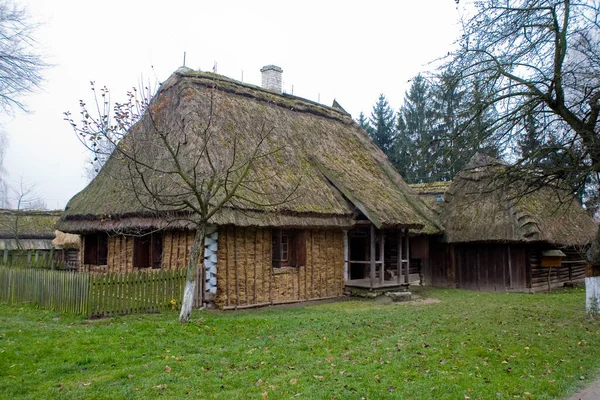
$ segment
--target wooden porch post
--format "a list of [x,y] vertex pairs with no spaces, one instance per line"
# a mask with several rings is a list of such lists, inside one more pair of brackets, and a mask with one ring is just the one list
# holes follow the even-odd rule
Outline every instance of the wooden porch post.
[[375,228],[373,224],[371,224],[370,229],[370,284],[371,290],[374,286],[375,280],[375,261],[376,253],[375,232]]
[[380,280],[380,285],[383,285],[384,281],[384,250],[385,236],[383,231],[381,231],[380,240],[380,263],[381,261],[380,268],[380,277],[379,282]]
[[397,284],[399,285],[401,284],[402,268],[402,234],[403,230],[401,228],[398,232],[397,237]]
[[405,277],[405,284],[409,284],[409,276],[410,270],[409,272],[410,264],[410,252],[409,245],[408,228],[405,228],[404,233],[405,242],[406,246],[406,256]]

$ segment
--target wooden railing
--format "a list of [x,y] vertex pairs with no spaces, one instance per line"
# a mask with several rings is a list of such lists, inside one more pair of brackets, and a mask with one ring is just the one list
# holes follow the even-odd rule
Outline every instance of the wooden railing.
[[181,302],[185,280],[185,270],[167,271],[163,270],[122,274],[98,274],[30,268],[12,268],[0,267],[0,302],[15,304],[30,303],[45,309],[85,315],[91,317],[108,316],[152,312],[174,308]]

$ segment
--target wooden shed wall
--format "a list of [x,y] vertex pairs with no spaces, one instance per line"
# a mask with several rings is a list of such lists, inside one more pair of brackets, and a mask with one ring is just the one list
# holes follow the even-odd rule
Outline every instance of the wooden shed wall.
[[462,245],[454,247],[456,268],[456,282],[458,288],[486,291],[503,291],[510,290],[521,291],[527,289],[527,260],[524,246],[518,245],[496,244],[474,244],[472,245]]
[[305,235],[306,245],[306,265],[297,267],[272,268],[271,229],[247,228],[228,226],[219,228],[219,237],[217,273],[217,287],[216,304],[220,307],[239,307],[272,304],[342,296],[344,289],[344,245],[343,232],[331,230],[307,230]]
[[424,271],[424,284],[439,287],[456,287],[456,280],[455,265],[453,257],[452,257],[454,245],[440,242],[439,240],[431,239],[429,242],[429,249],[430,253],[429,260],[429,268]]
[[550,288],[562,287],[567,283],[579,283],[584,281],[587,262],[577,249],[571,248],[561,249],[566,256],[563,260],[560,267],[554,267],[550,268],[541,266],[541,251],[544,249],[540,247],[530,247],[527,253],[531,267],[530,282],[531,291],[544,291],[548,290],[548,273],[550,273]]
[[552,288],[561,287],[568,283],[575,283],[584,281],[586,261],[576,249],[561,249],[566,255],[561,266],[550,269],[541,266],[541,251],[548,249],[549,245],[501,244],[494,244],[476,243],[465,245],[454,245],[432,240],[430,244],[430,268],[426,272],[425,281],[433,286],[442,287],[453,287],[471,290],[490,291],[543,291],[548,289],[548,272],[550,272],[550,283]]

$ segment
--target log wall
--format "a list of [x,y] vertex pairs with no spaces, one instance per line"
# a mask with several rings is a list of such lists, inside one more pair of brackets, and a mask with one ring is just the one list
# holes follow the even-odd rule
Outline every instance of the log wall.
[[216,304],[220,307],[241,307],[303,301],[307,300],[342,296],[345,287],[344,274],[344,240],[342,231],[324,230],[307,230],[305,235],[306,245],[306,265],[295,267],[272,268],[271,229],[247,228],[228,226],[219,228],[219,242],[218,251]]
[[533,247],[528,249],[528,257],[531,268],[530,285],[531,291],[535,292],[548,290],[548,274],[550,279],[550,288],[562,287],[566,284],[571,284],[584,282],[585,275],[585,271],[587,263],[583,257],[576,249],[572,248],[561,249],[566,256],[563,259],[560,267],[554,267],[550,268],[541,266],[541,254],[542,248]]
[[[108,247],[107,266],[86,265],[82,264],[81,269],[86,271],[119,273],[132,272],[136,270],[133,266],[133,247],[134,237],[123,235],[108,236]],[[186,268],[189,260],[189,253],[194,237],[194,231],[166,231],[162,233],[162,244],[163,242],[161,269],[172,270]],[[84,245],[81,249],[80,260],[84,259],[83,251]]]
[[576,249],[561,249],[566,255],[560,267],[547,268],[541,266],[541,252],[548,249],[550,245],[500,244],[492,244],[478,243],[458,245],[454,245],[432,240],[430,244],[430,267],[426,272],[425,281],[433,286],[442,287],[453,287],[471,290],[486,291],[513,291],[534,292],[548,290],[548,272],[550,272],[550,288],[562,287],[566,284],[583,282],[585,275],[586,261]]

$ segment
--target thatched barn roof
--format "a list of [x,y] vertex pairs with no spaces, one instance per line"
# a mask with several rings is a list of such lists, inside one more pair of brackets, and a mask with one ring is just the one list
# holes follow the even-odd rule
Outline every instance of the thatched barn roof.
[[[157,130],[170,131],[181,146],[181,159],[184,169],[198,162],[201,143],[197,138],[199,130],[205,128],[212,112],[217,112],[220,122],[212,122],[213,139],[225,149],[237,136],[250,148],[258,142],[258,126],[273,130],[264,146],[274,154],[258,159],[251,171],[254,188],[240,187],[239,192],[247,201],[228,202],[210,221],[216,224],[234,224],[239,226],[336,227],[348,228],[361,218],[368,218],[378,227],[406,227],[435,233],[440,229],[433,214],[403,180],[383,153],[349,115],[338,108],[329,107],[287,94],[280,94],[214,74],[180,68],[160,88],[150,106],[154,110],[153,123],[159,125]],[[70,200],[58,228],[67,232],[82,233],[100,230],[117,230],[163,228],[167,226],[184,228],[188,226],[184,220],[172,217],[187,211],[164,211],[153,213],[142,207],[131,189],[126,165],[113,154],[95,179],[82,191]],[[129,133],[126,139],[145,134],[148,157],[145,161],[152,163],[168,158],[163,145],[153,139],[145,117]],[[276,203],[283,193],[293,193],[291,200],[276,206],[264,207],[256,204]],[[177,193],[177,186],[165,183],[161,190],[170,194]],[[218,158],[218,150],[212,153]]]
[[503,173],[505,166],[499,161],[489,157],[477,154],[454,179],[445,194],[440,213],[441,222],[445,229],[445,237],[448,242],[455,243],[480,242],[544,242],[559,246],[580,246],[591,243],[597,230],[597,226],[575,198],[557,189],[545,187],[528,194],[513,184],[508,185],[506,177]]
[[46,249],[52,248],[51,240],[54,238],[54,227],[61,215],[62,211],[15,210],[4,209],[0,209],[0,250],[6,250],[21,249],[25,250]]
[[409,187],[416,192],[424,203],[432,210],[437,212],[440,204],[443,200],[444,196],[450,185],[452,181],[448,181],[444,182],[436,182],[413,184],[409,184]]

